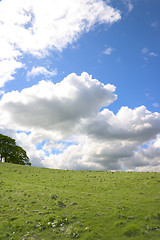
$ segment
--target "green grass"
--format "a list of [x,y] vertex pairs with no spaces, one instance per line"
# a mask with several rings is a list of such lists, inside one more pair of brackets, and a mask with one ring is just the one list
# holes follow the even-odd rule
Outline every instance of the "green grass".
[[160,173],[113,172],[69,171],[46,169],[4,163],[0,163],[0,240],[11,239],[19,239],[42,240],[59,239],[61,240],[77,238],[87,240],[97,240],[102,239],[107,240],[118,239],[151,240],[160,239]]

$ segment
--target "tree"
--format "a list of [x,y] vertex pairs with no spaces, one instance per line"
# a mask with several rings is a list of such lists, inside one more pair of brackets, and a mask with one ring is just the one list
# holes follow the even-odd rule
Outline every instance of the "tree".
[[16,141],[13,139],[7,136],[0,134],[0,159],[1,163],[3,158],[5,160],[5,162],[9,162],[24,165],[28,165],[30,166],[31,164],[25,150],[21,147],[16,145]]

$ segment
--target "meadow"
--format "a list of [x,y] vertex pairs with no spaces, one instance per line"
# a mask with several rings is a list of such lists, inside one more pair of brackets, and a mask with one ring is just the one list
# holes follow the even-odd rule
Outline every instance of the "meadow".
[[156,240],[160,240],[160,173],[152,172],[146,172],[142,173],[134,172],[106,172],[57,170],[18,165],[9,163],[0,163],[0,240],[10,239],[33,240],[48,240],[57,239],[61,240],[70,239],[98,240],[102,239],[107,240],[127,239],[142,240],[146,240],[151,239]]

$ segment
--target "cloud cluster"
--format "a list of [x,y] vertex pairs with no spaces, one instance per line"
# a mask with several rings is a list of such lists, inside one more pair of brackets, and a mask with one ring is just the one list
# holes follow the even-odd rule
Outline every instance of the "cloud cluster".
[[85,124],[81,126],[81,131],[83,128],[83,135],[75,137],[75,144],[68,147],[63,152],[56,155],[52,154],[45,158],[45,163],[49,167],[69,169],[98,170],[123,170],[128,169],[140,171],[141,170],[159,170],[160,166],[160,152],[159,148],[160,138],[158,134],[160,131],[160,114],[147,111],[145,107],[143,106],[135,109],[121,108],[119,112],[115,115],[113,113],[106,109],[101,112],[93,119],[90,118],[86,119],[87,128]]
[[57,71],[56,69],[51,71],[48,70],[44,67],[40,67],[41,66],[37,67],[33,67],[32,70],[27,73],[28,80],[29,79],[32,77],[38,76],[39,75],[43,75],[46,79],[51,77],[57,75]]
[[142,49],[141,52],[143,56],[145,62],[148,62],[149,60],[149,58],[154,57],[158,57],[158,54],[154,52],[149,50],[149,49],[145,47],[145,48]]
[[111,47],[107,47],[104,51],[103,53],[106,55],[110,55],[112,53],[114,49]]
[[[0,57],[1,65],[0,82],[0,87],[3,87],[6,81],[13,79],[13,75],[17,69],[23,67],[23,64],[19,62],[24,53],[28,53],[38,57],[44,57],[51,49],[60,51],[68,45],[77,40],[82,33],[88,31],[96,24],[111,24],[117,21],[121,18],[119,11],[114,9],[106,4],[103,0],[94,0],[90,1],[80,0],[36,0],[2,0],[0,3],[0,44],[1,48]],[[7,74],[5,69],[9,66]]]
[[[143,166],[143,170],[154,167],[159,167],[159,154],[160,114],[150,112],[143,106],[133,109],[126,107],[122,107],[116,115],[105,107],[117,99],[115,93],[115,86],[109,84],[105,85],[86,73],[82,73],[80,77],[73,73],[64,78],[61,82],[55,84],[50,81],[42,81],[38,84],[29,88],[24,89],[20,92],[16,91],[4,94],[0,102],[0,111],[1,125],[4,129],[21,130],[15,135],[19,142],[27,151],[34,165],[66,169],[103,170],[116,170],[133,169],[140,170]],[[37,148],[39,143],[42,148]]]
[[121,0],[127,8],[129,13],[130,12],[132,11],[134,7],[133,2],[133,0]]
[[39,84],[27,89],[23,89],[21,92],[15,91],[3,95],[0,105],[1,113],[1,125],[3,122],[18,130],[33,131],[40,131],[48,134],[51,131],[55,133],[52,136],[53,140],[60,139],[65,136],[68,137],[79,128],[81,121],[89,116],[94,116],[98,112],[101,107],[108,105],[116,99],[116,95],[113,94],[115,87],[109,84],[105,85],[94,79],[86,73],[82,73],[80,77],[73,73],[69,75],[59,83],[55,84],[50,81],[40,81]]
[[139,151],[135,152],[133,156],[129,159],[128,160],[128,168],[133,168],[133,162],[134,164],[135,170],[140,171],[160,171],[160,135],[158,135],[156,139],[152,141],[149,142],[148,145],[144,146],[144,147],[139,149]]
[[[0,89],[0,95],[3,95],[0,101],[0,132],[15,138],[18,144],[22,146],[26,151],[34,166],[40,166],[66,169],[101,170],[121,170],[130,169],[139,171],[152,170],[160,171],[160,114],[149,112],[144,105],[134,109],[122,106],[116,115],[106,107],[117,99],[115,92],[115,86],[108,84],[105,85],[84,71],[80,76],[73,73],[65,77],[62,81],[55,84],[51,81],[46,81],[57,74],[56,70],[50,70],[42,66],[34,66],[29,72],[23,61],[23,57],[30,55],[37,58],[42,58],[48,55],[50,51],[61,51],[80,37],[82,33],[87,32],[94,28],[98,24],[111,24],[121,19],[120,12],[108,5],[111,1],[94,0],[1,0],[0,5],[0,87],[3,87],[7,81],[12,80],[18,69],[24,68],[28,71],[27,76],[28,80],[33,77],[41,75],[45,78],[36,85],[19,91],[13,91],[6,93]],[[142,54],[146,62],[150,57],[158,57],[157,53],[151,51],[147,48],[142,48]],[[133,9],[133,0],[122,0],[130,13]],[[104,54],[110,55],[114,49],[106,46]]]

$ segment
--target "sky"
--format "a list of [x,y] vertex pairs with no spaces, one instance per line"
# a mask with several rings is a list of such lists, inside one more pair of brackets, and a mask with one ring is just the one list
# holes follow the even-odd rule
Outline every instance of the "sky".
[[0,133],[16,139],[17,144],[25,149],[33,166],[58,169],[89,170],[150,171],[160,171],[160,45],[160,17],[159,13],[160,5],[160,0],[28,0],[0,0]]

